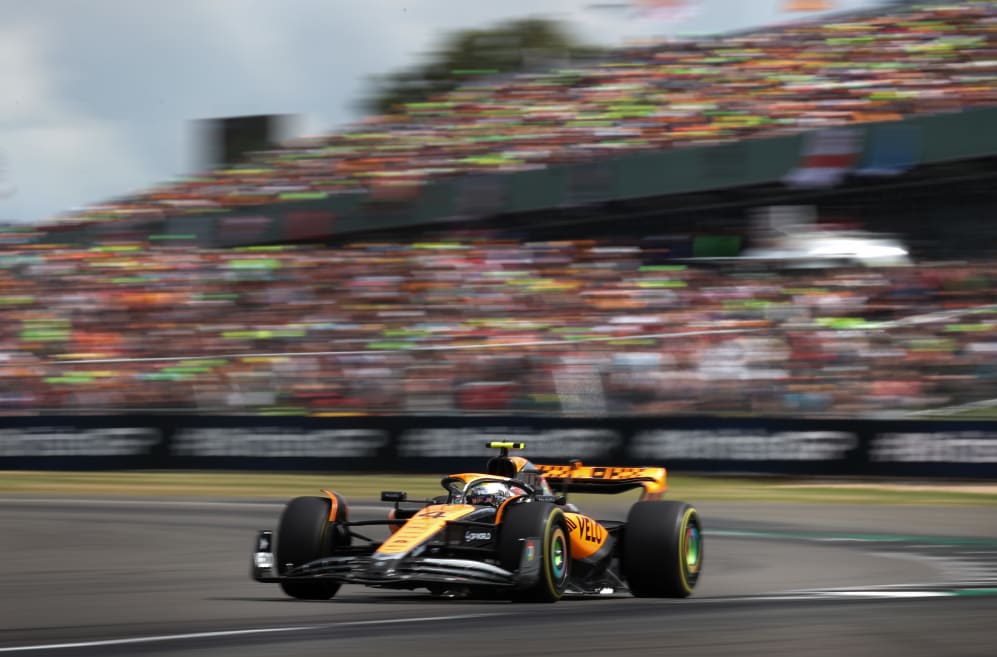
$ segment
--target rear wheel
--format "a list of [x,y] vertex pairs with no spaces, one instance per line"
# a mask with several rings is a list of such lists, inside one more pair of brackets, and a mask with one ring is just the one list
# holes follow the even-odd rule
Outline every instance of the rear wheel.
[[622,551],[622,570],[632,594],[638,597],[657,597],[680,598],[690,595],[697,582],[701,569],[704,555],[701,525],[696,510],[686,503],[669,501],[645,501],[634,504],[629,513],[624,533]]
[[[538,560],[538,575],[536,581],[524,589],[513,592],[514,601],[533,602],[555,602],[563,596],[570,574],[570,545],[564,515],[561,509],[551,504],[531,502],[509,506],[505,512],[499,532],[499,561],[506,570],[514,571],[520,568],[525,549],[529,561]],[[537,540],[536,544],[531,547],[523,544],[525,540]]]
[[[339,529],[330,520],[331,499],[319,497],[299,497],[290,501],[285,508],[278,527],[275,560],[278,573],[283,575],[291,569],[317,559],[331,555],[336,547],[349,544],[349,535]],[[332,598],[341,586],[338,582],[317,580],[313,581],[289,581],[280,583],[282,590],[288,595],[297,599],[320,600]],[[346,502],[337,496],[337,520],[346,520]]]

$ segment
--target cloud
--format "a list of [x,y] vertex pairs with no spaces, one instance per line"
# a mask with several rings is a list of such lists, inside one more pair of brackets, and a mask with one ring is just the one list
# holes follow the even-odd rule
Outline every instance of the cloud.
[[3,176],[0,187],[13,193],[0,200],[0,221],[34,219],[81,202],[85,199],[119,194],[130,185],[137,187],[148,183],[148,175],[140,159],[135,156],[115,122],[84,114],[58,94],[48,56],[48,45],[54,41],[53,32],[36,23],[26,22],[0,27],[0,78],[3,82],[3,93],[0,97],[0,153],[3,157]]
[[[140,158],[136,157],[128,143],[122,139],[120,128],[113,123],[92,119],[78,119],[23,128],[12,135],[0,136],[6,145],[8,182],[14,187],[14,195],[0,206],[11,204],[17,207],[21,198],[26,200],[20,205],[26,214],[36,210],[45,213],[66,210],[90,201],[120,196],[130,190],[137,191],[150,183],[150,177]],[[19,217],[5,213],[2,218],[15,221]]]
[[4,80],[0,98],[0,126],[11,126],[36,119],[48,113],[46,102],[44,84],[44,67],[42,67],[38,43],[41,39],[41,31],[36,27],[12,28],[0,28],[0,80]]

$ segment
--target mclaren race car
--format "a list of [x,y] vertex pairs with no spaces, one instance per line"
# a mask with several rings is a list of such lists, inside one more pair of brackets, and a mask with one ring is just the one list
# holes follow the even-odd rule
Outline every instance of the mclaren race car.
[[[445,495],[412,503],[403,492],[382,492],[381,500],[393,503],[383,520],[350,521],[347,501],[334,491],[324,489],[325,497],[296,497],[285,506],[276,531],[259,531],[250,569],[255,581],[278,584],[288,596],[301,599],[331,599],[345,582],[394,589],[427,588],[436,595],[495,594],[519,601],[554,602],[566,594],[603,594],[627,591],[638,597],[687,597],[693,590],[701,571],[704,553],[700,521],[695,508],[682,502],[659,500],[666,489],[665,468],[589,467],[575,461],[568,465],[541,465],[508,453],[510,449],[523,449],[523,443],[492,442],[487,445],[502,451],[487,462],[486,472],[453,474],[442,479]],[[633,504],[625,521],[597,520],[578,511],[565,497],[567,492],[616,493],[641,488],[641,500]],[[387,526],[386,539],[376,541],[362,534],[369,525]]]

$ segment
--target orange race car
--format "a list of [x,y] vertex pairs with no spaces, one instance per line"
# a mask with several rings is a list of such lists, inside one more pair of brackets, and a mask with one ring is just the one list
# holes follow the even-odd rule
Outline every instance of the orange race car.
[[[492,442],[487,445],[502,451],[487,462],[486,472],[454,474],[441,479],[446,494],[407,509],[405,492],[383,492],[381,500],[395,503],[383,520],[350,521],[346,499],[327,489],[324,497],[298,497],[286,504],[276,532],[259,531],[250,571],[259,582],[278,583],[287,595],[302,599],[327,599],[333,597],[343,583],[401,589],[427,588],[438,596],[495,592],[515,600],[554,602],[566,593],[603,594],[627,590],[638,597],[686,597],[692,592],[703,566],[703,539],[697,510],[682,502],[659,500],[666,489],[666,469],[653,467],[587,467],[576,461],[568,465],[541,465],[508,453],[510,449],[523,449],[523,443]],[[569,492],[617,493],[642,487],[641,499],[630,508],[626,521],[596,520],[578,511],[563,495]],[[387,525],[388,537],[380,542],[361,535],[362,526]]]

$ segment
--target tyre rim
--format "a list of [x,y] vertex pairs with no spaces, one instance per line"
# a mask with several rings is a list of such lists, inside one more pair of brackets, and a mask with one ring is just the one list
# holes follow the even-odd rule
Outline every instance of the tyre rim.
[[564,537],[561,532],[557,532],[553,538],[551,550],[551,563],[554,580],[559,582],[563,579],[566,573],[566,554]]
[[686,530],[685,545],[686,543],[685,557],[685,561],[688,571],[694,573],[698,571],[700,563],[701,551],[701,544],[700,535],[698,527],[690,524]]

